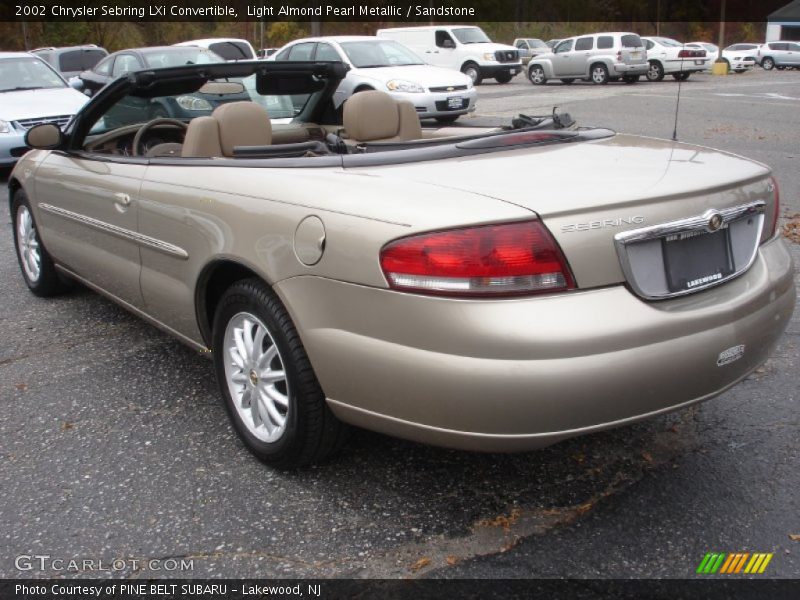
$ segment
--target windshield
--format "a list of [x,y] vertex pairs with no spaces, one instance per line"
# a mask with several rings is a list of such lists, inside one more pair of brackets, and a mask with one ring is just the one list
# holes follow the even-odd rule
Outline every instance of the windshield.
[[717,52],[718,48],[715,45],[711,44],[704,43],[699,45],[703,46],[706,50],[707,50],[711,52]]
[[[215,108],[226,103],[248,101],[258,104],[265,109],[271,121],[290,121],[301,113],[314,94],[260,94],[257,89],[256,74],[243,78],[234,77],[209,81],[205,86],[194,92],[148,98],[137,95],[126,95],[109,107],[91,126],[90,135],[94,136],[127,126],[146,123],[156,116],[168,117],[187,122],[197,117],[211,115]],[[212,84],[224,86],[222,90],[214,89]]]
[[481,29],[477,27],[469,27],[467,28],[461,28],[453,29],[452,32],[461,44],[486,43],[490,43],[491,41]]
[[67,87],[63,79],[57,74],[42,59],[31,57],[12,58],[0,60],[0,92],[18,91],[51,88],[62,88]]
[[539,39],[527,39],[528,44],[530,48],[549,48],[546,43]]
[[656,41],[660,44],[664,46],[671,47],[682,47],[683,44],[673,39],[661,37],[651,38]]
[[387,40],[363,40],[365,41],[344,42],[340,44],[352,65],[357,68],[368,68],[396,66],[421,65],[425,63],[410,50],[398,42]]
[[156,68],[182,66],[189,64],[205,64],[225,62],[222,58],[213,52],[202,48],[190,47],[181,48],[173,47],[144,53],[144,57],[148,67]]

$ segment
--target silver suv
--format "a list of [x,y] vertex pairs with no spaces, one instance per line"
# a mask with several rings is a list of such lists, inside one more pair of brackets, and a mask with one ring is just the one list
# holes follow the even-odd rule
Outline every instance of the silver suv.
[[583,79],[598,84],[602,84],[622,78],[626,83],[634,83],[647,72],[648,68],[645,46],[638,34],[626,32],[607,32],[578,36],[565,39],[556,44],[552,52],[534,57],[529,63],[527,72],[529,80],[536,85],[544,84],[549,79],[557,78],[567,85],[577,79]]
[[765,43],[759,47],[757,54],[757,60],[765,70],[771,70],[774,68],[781,70],[787,67],[800,67],[800,43],[796,42],[782,41]]

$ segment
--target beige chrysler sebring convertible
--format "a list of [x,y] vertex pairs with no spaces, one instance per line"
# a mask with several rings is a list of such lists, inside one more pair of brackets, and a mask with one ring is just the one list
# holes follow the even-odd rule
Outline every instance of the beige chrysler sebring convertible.
[[[575,126],[566,115],[519,119],[509,127],[422,130],[413,106],[376,91],[356,94],[337,112],[331,99],[347,68],[339,63],[242,62],[141,71],[115,81],[93,98],[63,131],[47,123],[28,130],[27,144],[35,149],[21,159],[8,181],[16,247],[23,277],[34,294],[50,297],[76,279],[213,358],[219,388],[236,431],[252,453],[273,466],[290,467],[321,460],[340,446],[349,424],[431,444],[480,451],[526,451],[573,436],[629,423],[711,398],[744,378],[767,359],[794,310],[795,290],[790,254],[776,232],[778,189],[768,167],[741,157],[702,147]],[[155,109],[166,104],[178,106],[191,118],[166,119]]]

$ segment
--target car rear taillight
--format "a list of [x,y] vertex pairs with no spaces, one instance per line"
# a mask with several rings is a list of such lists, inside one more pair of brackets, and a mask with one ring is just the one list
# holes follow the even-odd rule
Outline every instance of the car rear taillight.
[[617,55],[617,60],[618,62],[622,62],[623,58],[622,57],[622,51],[620,50],[618,50]]
[[426,294],[458,296],[498,296],[521,295],[560,291],[575,287],[574,280],[564,257],[557,244],[545,226],[539,220],[504,224],[477,226],[415,235],[393,241],[384,246],[380,254],[380,263],[389,284],[394,289]]
[[[700,51],[681,49],[678,54],[678,58],[692,58],[701,56]],[[706,54],[703,50],[703,56]]]

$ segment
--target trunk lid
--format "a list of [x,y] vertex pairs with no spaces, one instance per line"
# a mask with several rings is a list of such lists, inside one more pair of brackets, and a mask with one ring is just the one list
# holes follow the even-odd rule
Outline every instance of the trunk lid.
[[490,153],[446,160],[357,168],[373,176],[396,179],[399,185],[411,181],[439,188],[456,189],[517,205],[537,214],[548,227],[560,245],[572,269],[579,287],[596,287],[626,281],[613,239],[617,233],[701,215],[711,209],[721,210],[761,200],[766,201],[765,228],[771,223],[774,209],[768,167],[748,159],[708,148],[637,136],[618,135],[606,139]]

